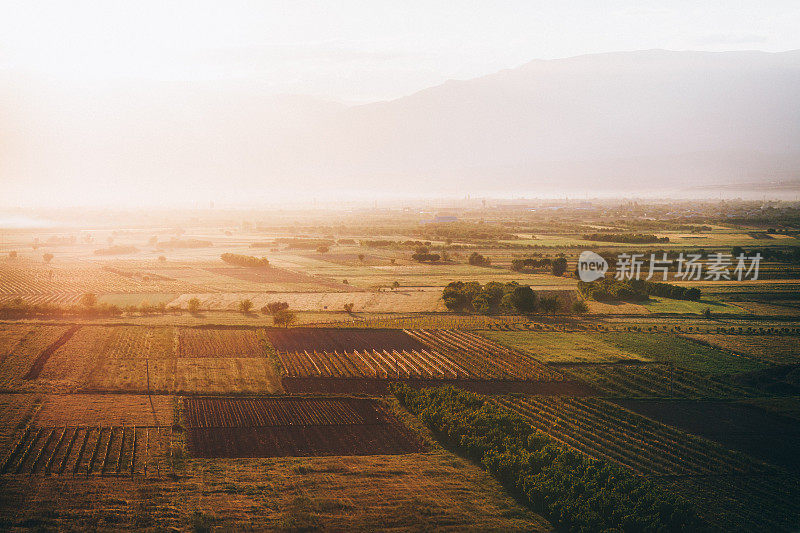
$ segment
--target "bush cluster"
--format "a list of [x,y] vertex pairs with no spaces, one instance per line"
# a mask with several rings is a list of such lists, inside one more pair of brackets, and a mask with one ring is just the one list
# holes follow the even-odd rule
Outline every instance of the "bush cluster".
[[699,300],[702,292],[697,288],[689,288],[666,283],[634,279],[630,280],[618,280],[614,278],[604,278],[599,280],[590,282],[579,281],[577,285],[579,292],[584,298],[599,301],[617,301],[638,302],[647,300],[651,296],[656,296],[682,300]]
[[238,266],[249,267],[264,267],[269,266],[269,262],[267,258],[263,257],[260,258],[246,255],[229,253],[223,253],[220,257],[226,263]]
[[392,390],[403,405],[428,425],[439,439],[482,465],[520,499],[534,510],[547,516],[559,530],[582,532],[597,531],[653,532],[670,531],[705,531],[710,529],[698,516],[695,509],[686,501],[670,493],[663,492],[650,483],[617,466],[593,459],[558,444],[547,435],[534,429],[522,418],[498,407],[481,396],[450,387],[416,390],[402,384]]

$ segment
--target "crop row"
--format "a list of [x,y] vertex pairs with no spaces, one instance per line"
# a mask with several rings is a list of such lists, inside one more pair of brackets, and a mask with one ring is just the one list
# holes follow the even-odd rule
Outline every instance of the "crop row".
[[643,417],[603,400],[594,398],[561,398],[533,397],[496,400],[499,404],[524,417],[536,428],[546,433],[558,441],[592,457],[617,463],[643,475],[671,476],[767,473],[771,471],[770,467],[713,443]]
[[593,364],[582,366],[569,366],[569,373],[595,387],[604,395],[615,397],[684,397],[688,398],[721,397],[719,398],[750,396],[754,394],[752,390],[738,386],[698,373],[673,367],[669,365],[654,364],[650,365]]
[[272,398],[185,398],[186,417],[188,422],[188,444],[193,454],[199,457],[252,457],[391,454],[419,451],[423,448],[420,440],[375,400],[352,398],[305,398],[276,397]]
[[198,292],[201,287],[172,279],[144,276],[140,278],[126,277],[91,264],[51,265],[21,261],[17,263],[7,262],[0,264],[0,295],[33,295],[72,294],[79,295],[86,292],[105,293],[158,293],[162,292],[173,293]]
[[203,397],[203,398],[185,398],[186,416],[189,426],[195,428],[236,427],[271,427],[284,426],[380,424],[384,418],[373,400],[349,398],[344,399],[282,398],[225,398]]
[[124,475],[161,476],[166,474],[170,466],[169,455],[171,451],[171,427],[33,427],[29,426],[8,452],[0,465],[0,474],[81,475]]
[[[278,355],[288,377],[342,377],[392,379],[429,379],[446,380],[469,379],[532,380],[558,381],[564,378],[529,356],[470,333],[454,330],[323,330],[324,342],[314,339],[307,344],[302,336],[290,342],[277,342]],[[291,347],[295,351],[281,351],[281,347]],[[319,350],[318,346],[334,348]]]
[[355,350],[420,350],[426,346],[399,329],[356,329],[310,328],[304,327],[287,329],[271,329],[266,332],[269,340],[278,352],[301,352],[305,351],[334,352],[347,352]]
[[251,330],[205,329],[182,328],[178,330],[176,345],[176,356],[181,357],[257,357],[265,355],[264,342],[259,332]]

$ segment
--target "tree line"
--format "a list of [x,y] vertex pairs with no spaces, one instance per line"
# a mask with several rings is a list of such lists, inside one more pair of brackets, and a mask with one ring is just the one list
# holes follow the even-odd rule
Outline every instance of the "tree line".
[[239,254],[228,253],[224,253],[219,257],[226,263],[238,266],[249,267],[265,267],[269,266],[269,260],[264,257],[258,258],[258,257]]
[[627,280],[618,280],[614,278],[604,278],[599,280],[588,282],[578,281],[577,287],[580,294],[587,299],[599,301],[617,301],[638,302],[647,300],[651,296],[655,296],[683,300],[698,301],[702,295],[699,288],[689,288],[661,282],[653,282],[635,279]]
[[[498,282],[489,282],[482,286],[479,282],[454,281],[448,284],[443,290],[442,297],[445,305],[450,311],[459,312],[473,312],[483,314],[495,314],[501,312],[517,314],[528,314],[537,312],[552,313],[567,311],[563,303],[557,296],[543,296],[539,297],[531,287],[513,282],[504,283]],[[573,312],[581,314],[587,312],[588,308],[584,302],[575,302],[571,308]]]
[[610,242],[636,244],[665,243],[671,242],[670,241],[669,237],[659,237],[653,234],[633,234],[623,233],[619,234],[609,233],[592,233],[583,235],[580,237],[584,240],[606,242]]
[[521,417],[501,408],[479,395],[450,387],[414,390],[405,385],[393,387],[393,392],[401,404],[423,421],[439,439],[481,465],[518,498],[535,511],[547,516],[559,531],[707,531],[711,528],[701,520],[696,511],[685,499],[659,489],[651,483],[615,465],[588,457],[558,443],[546,434],[535,429]]

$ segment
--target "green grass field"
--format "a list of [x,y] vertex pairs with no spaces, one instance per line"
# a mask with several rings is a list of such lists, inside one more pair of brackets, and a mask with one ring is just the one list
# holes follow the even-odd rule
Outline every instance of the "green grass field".
[[625,360],[638,359],[647,361],[652,360],[645,355],[631,353],[606,342],[600,334],[548,332],[513,331],[481,331],[480,334],[492,340],[516,349],[527,352],[543,362],[556,363],[602,362],[607,363]]
[[688,339],[665,333],[644,334],[638,333],[604,333],[602,338],[611,345],[621,350],[657,361],[669,363],[675,366],[689,370],[711,374],[726,374],[743,372],[765,368],[766,364],[753,359],[737,355],[723,349],[707,346]]

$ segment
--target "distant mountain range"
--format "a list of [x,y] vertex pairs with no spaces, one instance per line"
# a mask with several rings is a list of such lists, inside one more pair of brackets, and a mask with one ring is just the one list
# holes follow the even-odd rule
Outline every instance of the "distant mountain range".
[[174,194],[191,186],[193,191],[213,191],[223,186],[253,197],[288,188],[304,191],[350,190],[368,193],[528,193],[540,190],[637,190],[783,182],[800,179],[800,53],[731,52],[717,53],[652,50],[591,55],[537,62],[474,79],[448,82],[396,100],[349,107],[302,97],[268,97],[254,84],[241,83],[132,85],[122,91],[31,89],[20,79],[1,88],[0,115],[9,129],[0,134],[0,174],[5,182],[21,178],[39,186],[76,180],[112,181],[119,191],[133,191],[142,184],[169,188],[163,194]]

